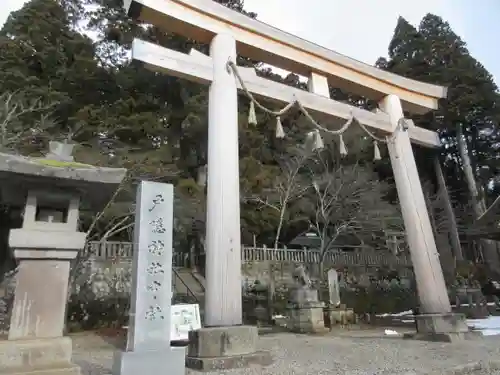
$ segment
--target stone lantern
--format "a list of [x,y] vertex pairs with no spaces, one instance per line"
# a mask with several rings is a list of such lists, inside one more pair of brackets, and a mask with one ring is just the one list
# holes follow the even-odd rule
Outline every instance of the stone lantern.
[[80,210],[85,209],[95,211],[102,210],[126,174],[125,169],[101,168],[73,162],[68,146],[51,143],[50,152],[46,158],[31,158],[0,153],[0,187],[3,201],[12,206],[20,206],[24,212],[22,227],[10,230],[9,243],[18,264],[16,286],[9,331],[7,340],[0,340],[0,373],[18,374],[79,374],[79,367],[71,363],[72,345],[70,338],[63,336],[66,316],[70,263],[85,246],[87,234],[78,230]]

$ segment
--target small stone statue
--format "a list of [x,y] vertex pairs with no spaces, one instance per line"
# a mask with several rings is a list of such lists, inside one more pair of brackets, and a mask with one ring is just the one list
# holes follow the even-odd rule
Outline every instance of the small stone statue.
[[318,302],[318,294],[317,290],[313,289],[311,281],[304,268],[301,264],[294,269],[292,276],[295,283],[295,287],[291,289],[291,294],[290,301],[297,304],[301,305],[305,303],[314,302]]
[[309,289],[313,286],[312,285],[311,280],[307,274],[303,265],[298,265],[295,269],[292,276],[293,276],[294,281],[301,287]]

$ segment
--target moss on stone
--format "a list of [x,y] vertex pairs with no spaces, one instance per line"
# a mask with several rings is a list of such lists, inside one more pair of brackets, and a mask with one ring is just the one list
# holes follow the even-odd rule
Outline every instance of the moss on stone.
[[39,164],[40,164],[52,167],[65,168],[69,167],[70,168],[93,168],[93,166],[92,165],[75,162],[62,161],[58,160],[48,159],[35,159],[34,161]]

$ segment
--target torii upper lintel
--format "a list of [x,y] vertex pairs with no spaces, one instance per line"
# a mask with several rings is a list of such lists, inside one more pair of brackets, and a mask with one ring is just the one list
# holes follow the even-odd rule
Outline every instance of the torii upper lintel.
[[331,86],[340,88],[352,93],[359,94],[377,101],[391,94],[398,96],[402,102],[404,110],[421,114],[438,108],[438,100],[447,96],[447,88],[413,80],[381,70],[307,41],[227,8],[213,1],[201,0],[125,0],[125,6],[130,16],[155,25],[169,31],[203,42],[209,43],[216,34],[225,33],[230,34],[236,41],[239,54],[308,77],[313,72],[326,76]]

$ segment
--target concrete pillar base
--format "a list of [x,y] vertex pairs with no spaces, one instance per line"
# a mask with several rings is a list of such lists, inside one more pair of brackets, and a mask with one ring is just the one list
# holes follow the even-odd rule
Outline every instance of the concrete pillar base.
[[72,349],[72,343],[70,338],[66,337],[45,339],[16,340],[0,340],[0,375],[14,375],[18,374],[35,375],[80,375],[80,368],[76,365],[71,363]]
[[266,366],[272,364],[272,358],[269,352],[256,351],[258,336],[258,330],[255,326],[241,326],[215,327],[203,328],[189,333],[189,339],[188,354],[186,360],[186,367],[196,370],[206,372],[248,367],[256,365]]
[[427,341],[452,342],[467,339],[473,339],[482,337],[481,332],[471,331],[467,325],[465,315],[461,314],[447,313],[449,314],[425,314],[415,316],[416,321],[417,331],[418,332],[404,335],[405,338],[410,338]]

